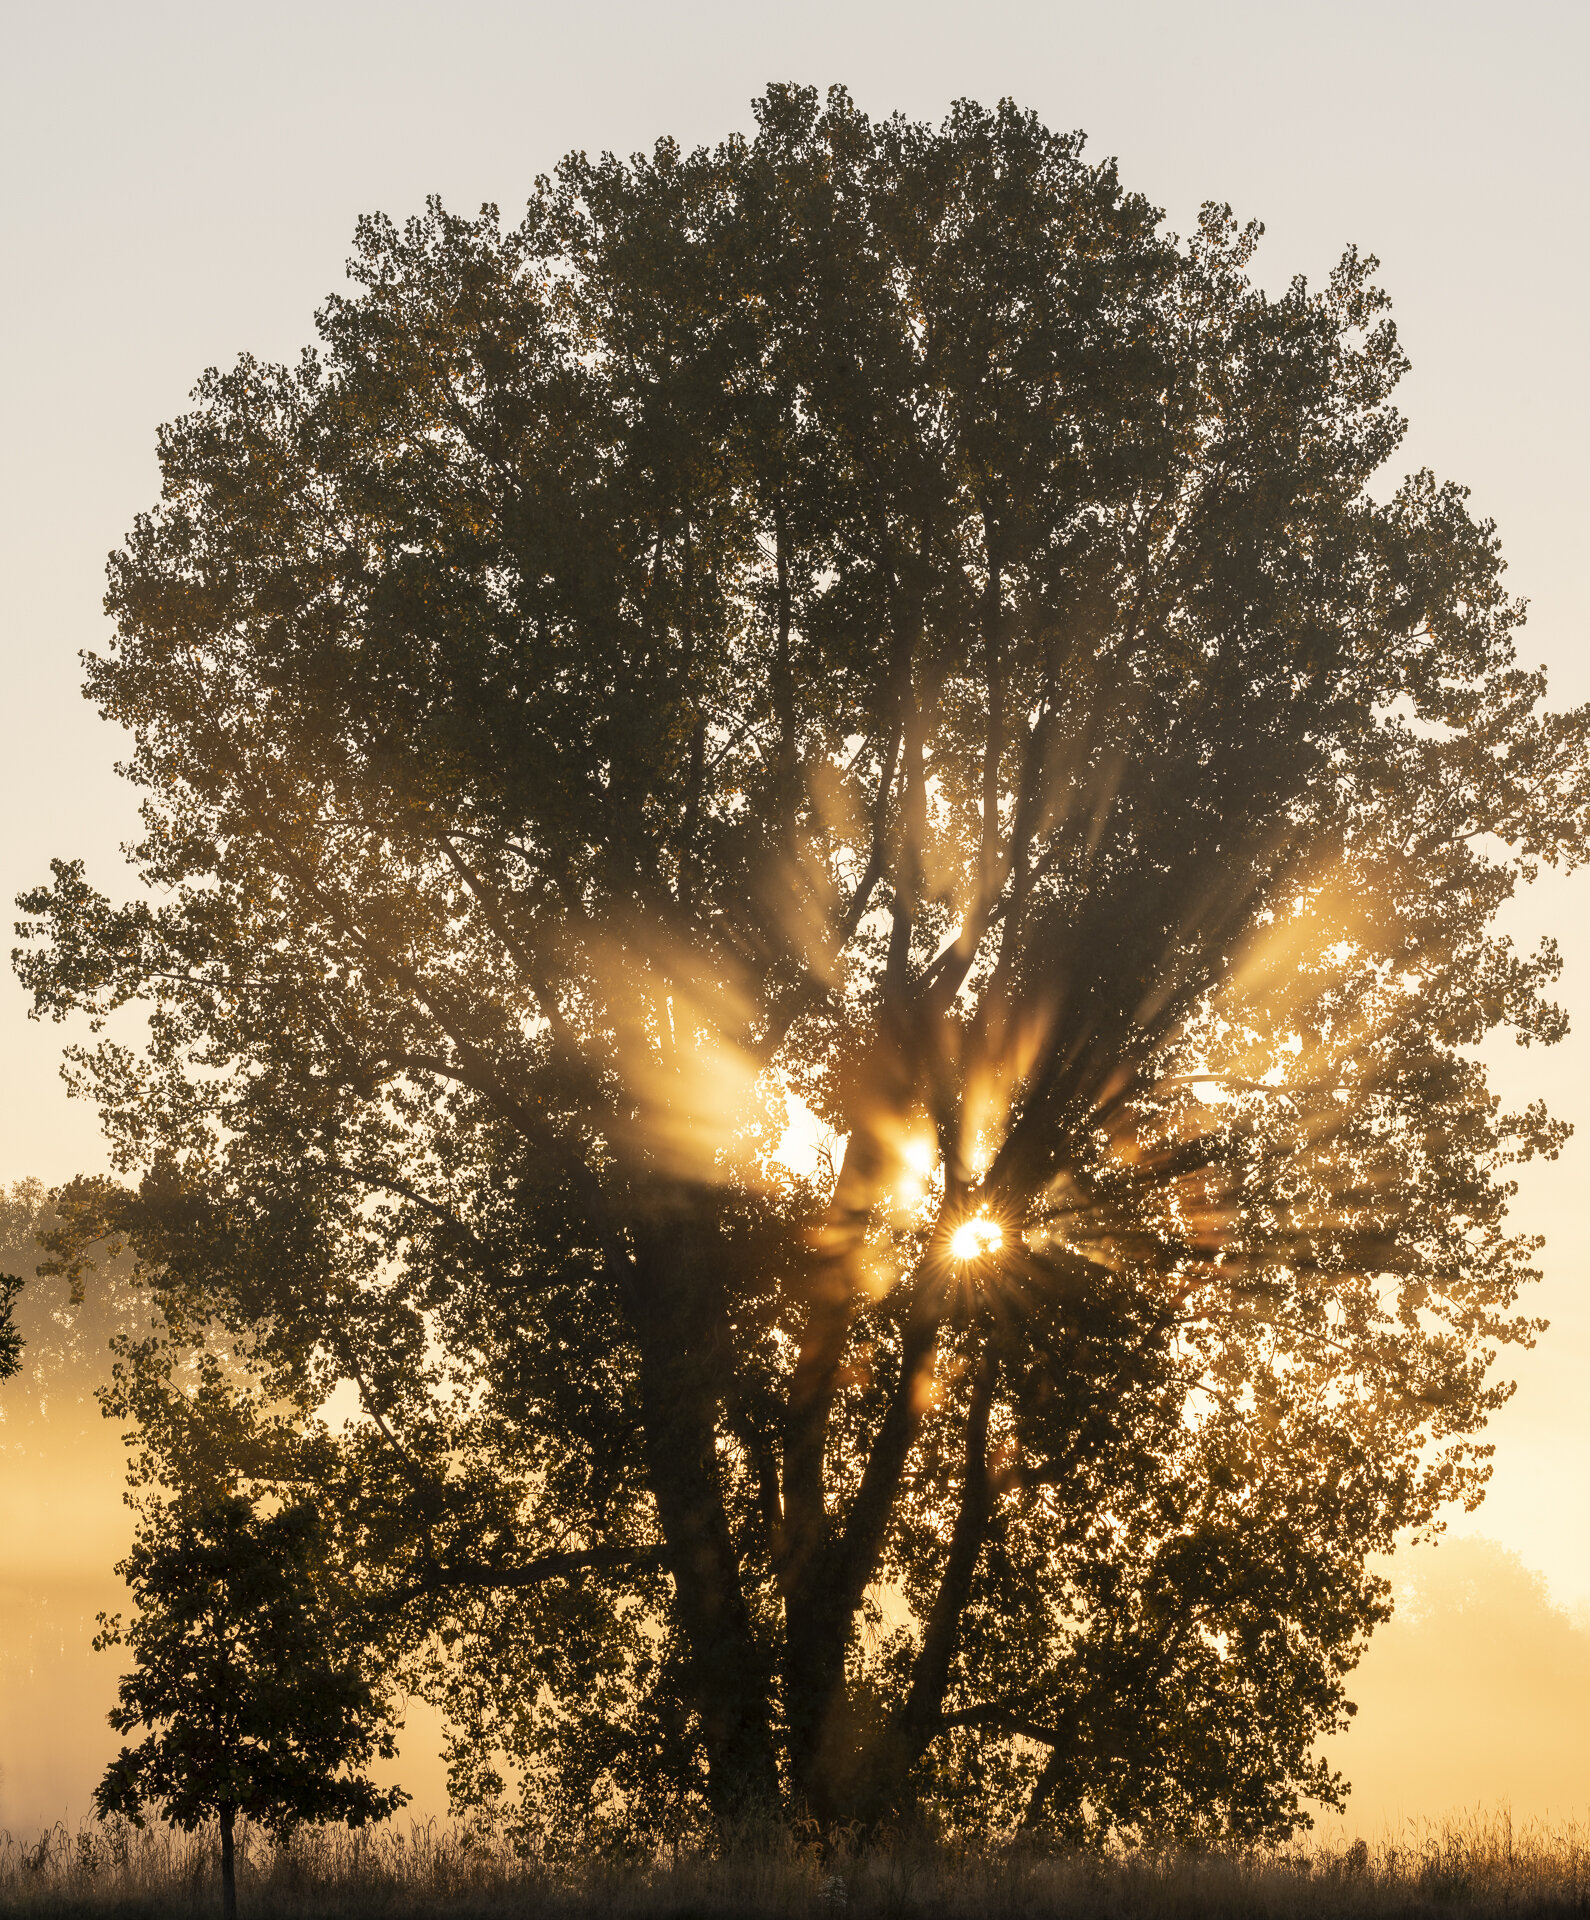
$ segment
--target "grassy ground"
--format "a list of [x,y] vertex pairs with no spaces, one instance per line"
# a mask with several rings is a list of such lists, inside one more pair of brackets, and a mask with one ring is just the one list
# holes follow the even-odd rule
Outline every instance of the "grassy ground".
[[[1282,1852],[1075,1858],[1011,1850],[970,1855],[901,1848],[836,1859],[795,1851],[716,1861],[694,1858],[640,1865],[592,1862],[570,1871],[528,1866],[457,1831],[425,1825],[377,1836],[320,1833],[279,1851],[257,1842],[247,1849],[239,1882],[242,1920],[460,1920],[513,1915],[543,1920],[870,1920],[1227,1920],[1305,1920],[1309,1916],[1590,1915],[1590,1829],[1515,1827],[1505,1817],[1409,1827],[1373,1846],[1301,1847]],[[60,1827],[28,1841],[0,1833],[0,1914],[130,1920],[180,1920],[219,1913],[217,1848],[207,1837],[88,1827],[73,1835]]]

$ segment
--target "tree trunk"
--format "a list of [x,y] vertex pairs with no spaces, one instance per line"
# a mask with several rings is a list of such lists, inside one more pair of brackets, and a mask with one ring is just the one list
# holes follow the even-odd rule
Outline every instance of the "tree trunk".
[[989,1423],[998,1368],[992,1348],[986,1343],[975,1368],[966,1428],[962,1494],[941,1579],[923,1629],[922,1646],[913,1667],[910,1691],[895,1722],[878,1742],[861,1810],[867,1819],[902,1818],[910,1805],[909,1776],[936,1736],[960,1626],[988,1531],[993,1498],[987,1455]]
[[921,1385],[932,1370],[938,1323],[935,1309],[918,1297],[904,1331],[900,1378],[890,1398],[842,1531],[830,1540],[820,1560],[808,1566],[801,1581],[786,1590],[786,1712],[789,1729],[792,1781],[807,1810],[824,1826],[858,1817],[871,1758],[860,1749],[845,1680],[846,1653],[867,1586],[876,1574],[891,1511],[920,1418]]
[[691,1651],[695,1698],[707,1755],[711,1808],[722,1839],[731,1842],[779,1817],[781,1795],[771,1730],[769,1661],[755,1639],[725,1505],[716,1452],[716,1401],[710,1338],[705,1338],[695,1275],[658,1275],[649,1261],[631,1285],[632,1317],[640,1345],[642,1409],[648,1475],[658,1508],[680,1619]]
[[223,1920],[236,1920],[237,1912],[234,1843],[234,1810],[231,1805],[223,1803],[218,1810],[221,1842],[221,1872]]

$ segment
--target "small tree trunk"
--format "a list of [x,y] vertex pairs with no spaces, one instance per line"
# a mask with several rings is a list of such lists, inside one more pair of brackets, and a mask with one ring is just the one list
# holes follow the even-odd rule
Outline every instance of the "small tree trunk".
[[237,1912],[234,1843],[234,1809],[227,1803],[218,1808],[221,1840],[221,1867],[223,1920],[236,1920]]

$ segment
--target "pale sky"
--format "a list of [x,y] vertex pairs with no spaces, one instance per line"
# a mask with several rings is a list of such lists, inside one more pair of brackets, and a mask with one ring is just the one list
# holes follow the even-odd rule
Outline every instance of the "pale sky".
[[[7,3],[0,77],[4,299],[0,306],[0,688],[4,697],[0,895],[43,877],[51,854],[86,857],[99,884],[117,889],[115,846],[132,825],[130,793],[110,772],[119,744],[78,697],[77,649],[103,643],[102,559],[155,492],[154,427],[179,410],[200,369],[242,351],[287,358],[312,337],[312,308],[338,283],[356,215],[379,208],[401,218],[433,191],[463,211],[495,199],[511,217],[537,174],[572,146],[634,150],[668,131],[690,144],[750,126],[749,100],[770,79],[845,83],[868,111],[939,117],[955,96],[1014,97],[1057,128],[1078,127],[1185,231],[1207,197],[1268,225],[1256,271],[1268,286],[1325,274],[1347,241],[1378,254],[1413,369],[1401,397],[1413,426],[1402,461],[1466,481],[1502,531],[1513,587],[1534,605],[1523,656],[1550,665],[1559,704],[1590,698],[1583,529],[1590,516],[1590,403],[1585,372],[1588,7],[1545,0],[1329,0],[1026,0],[960,6],[823,0],[797,8],[277,0],[270,5]],[[1543,1095],[1582,1132],[1558,1165],[1530,1171],[1515,1218],[1551,1236],[1538,1303],[1555,1327],[1517,1369],[1521,1391],[1494,1430],[1499,1456],[1492,1499],[1466,1529],[1512,1547],[1566,1605],[1590,1596],[1590,1276],[1579,1216],[1590,1156],[1590,875],[1540,888],[1516,917],[1521,930],[1557,932],[1568,960],[1562,989],[1578,1029],[1554,1055],[1500,1055],[1501,1090],[1512,1100]],[[62,1177],[104,1164],[92,1113],[67,1102],[56,1074],[61,1031],[27,1024],[19,988],[0,981],[0,1179]]]

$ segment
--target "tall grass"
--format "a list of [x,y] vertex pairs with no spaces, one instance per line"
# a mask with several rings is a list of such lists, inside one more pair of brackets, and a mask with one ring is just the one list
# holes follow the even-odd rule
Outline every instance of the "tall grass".
[[[1135,1852],[1101,1859],[1014,1847],[971,1852],[901,1845],[835,1855],[791,1846],[717,1860],[694,1856],[646,1861],[592,1860],[570,1868],[527,1863],[465,1828],[413,1822],[407,1832],[314,1831],[279,1849],[249,1836],[239,1872],[243,1920],[420,1920],[420,1916],[544,1916],[549,1920],[943,1920],[1181,1920],[1181,1916],[1273,1920],[1329,1916],[1590,1914],[1590,1826],[1514,1826],[1509,1817],[1477,1816],[1407,1825],[1373,1844],[1315,1844],[1281,1851]],[[0,1832],[0,1914],[97,1917],[101,1920],[181,1920],[218,1912],[218,1851],[211,1836],[88,1824],[73,1834],[60,1825],[28,1841]]]

